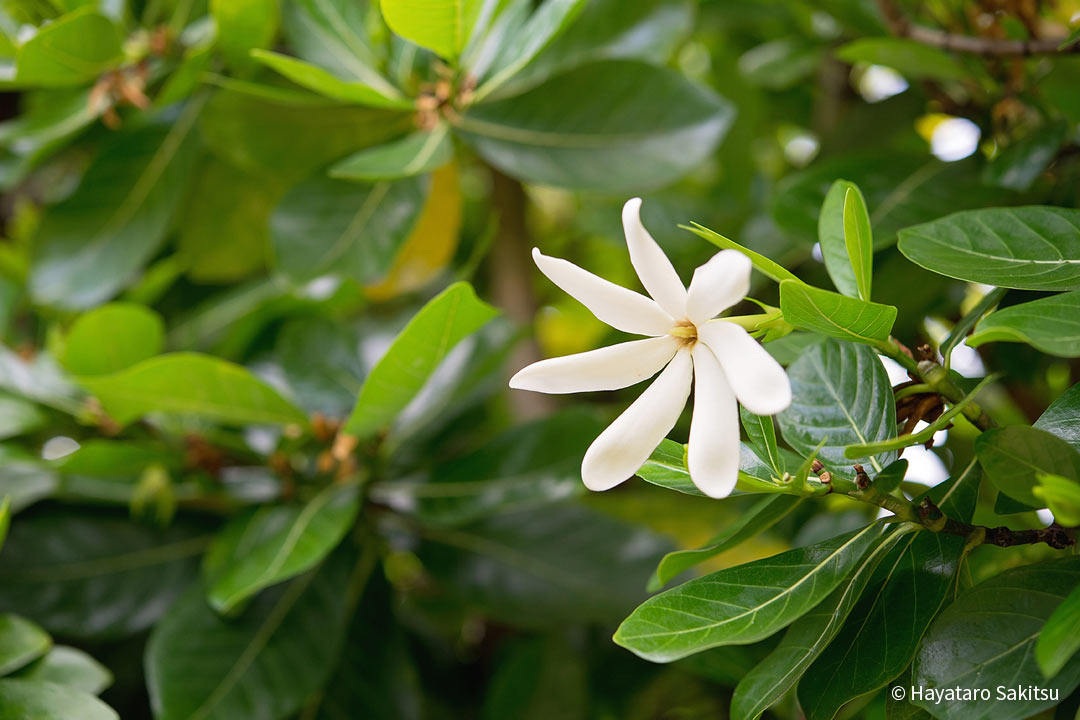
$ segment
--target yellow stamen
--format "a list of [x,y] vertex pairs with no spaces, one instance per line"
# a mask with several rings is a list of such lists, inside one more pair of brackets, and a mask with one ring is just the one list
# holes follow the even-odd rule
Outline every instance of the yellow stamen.
[[669,334],[674,337],[686,340],[696,340],[697,336],[697,331],[695,326],[691,323],[684,321],[678,323],[669,330]]

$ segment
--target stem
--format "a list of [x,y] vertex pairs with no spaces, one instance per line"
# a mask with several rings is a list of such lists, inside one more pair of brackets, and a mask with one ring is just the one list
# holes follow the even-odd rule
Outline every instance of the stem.
[[[876,346],[879,351],[902,365],[909,373],[918,378],[934,392],[938,393],[950,403],[955,405],[964,401],[966,394],[951,377],[949,372],[938,363],[930,361],[917,362],[891,337]],[[977,427],[984,431],[994,427],[995,423],[979,405],[973,402],[968,402],[963,409],[964,416]]]

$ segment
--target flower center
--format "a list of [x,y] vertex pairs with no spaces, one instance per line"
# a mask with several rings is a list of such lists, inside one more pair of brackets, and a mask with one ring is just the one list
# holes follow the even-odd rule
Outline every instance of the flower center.
[[694,324],[687,320],[683,320],[678,322],[669,330],[669,334],[674,337],[682,340],[687,344],[693,344],[697,339],[697,330]]

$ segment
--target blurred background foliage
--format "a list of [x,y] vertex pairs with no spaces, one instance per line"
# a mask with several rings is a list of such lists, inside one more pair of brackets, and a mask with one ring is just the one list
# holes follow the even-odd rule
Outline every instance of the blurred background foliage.
[[[895,249],[896,230],[961,209],[999,205],[1080,203],[1080,65],[1077,0],[825,0],[588,0],[544,48],[480,100],[485,84],[389,31],[375,4],[344,0],[4,0],[0,4],[0,337],[0,491],[17,511],[0,562],[0,608],[32,619],[100,675],[78,687],[101,697],[127,719],[154,717],[454,718],[724,718],[733,686],[776,642],[721,648],[666,666],[649,664],[610,643],[612,627],[639,602],[660,555],[676,547],[698,547],[744,512],[752,498],[712,504],[636,482],[609,494],[585,497],[577,469],[588,441],[628,400],[621,392],[568,401],[507,392],[507,374],[532,359],[586,350],[609,342],[608,329],[535,272],[527,257],[533,245],[623,285],[636,286],[619,225],[619,207],[630,194],[644,195],[644,221],[683,273],[716,250],[677,226],[695,220],[783,263],[811,284],[829,285],[816,245],[818,211],[833,179],[854,180],[866,196],[878,244],[876,299],[900,308],[894,335],[910,346],[942,337],[979,294],[905,261]],[[254,509],[287,511],[314,495],[342,465],[330,445],[372,367],[425,300],[461,278],[503,312],[452,352],[386,433],[359,448],[366,496],[349,537],[315,572],[247,600],[238,618],[218,618],[203,598],[216,570],[206,548],[241,553],[215,532],[290,521]],[[247,367],[310,417],[310,428],[156,414],[122,428],[73,381],[129,367],[164,350],[200,352]],[[1008,374],[991,407],[997,415],[1029,422],[1080,375],[1077,365],[1010,342],[965,351],[967,375],[989,365]],[[704,570],[723,568],[816,541],[867,522],[866,510],[840,497],[803,505],[763,535],[708,562]],[[500,46],[464,48],[462,67],[512,68],[548,1],[509,3]],[[972,455],[962,424],[947,447],[927,450],[909,478],[932,484]],[[973,581],[1042,555],[1038,547],[976,550],[971,563]],[[518,138],[551,130],[615,138],[598,150],[538,148]],[[963,52],[911,39],[913,27],[977,41]],[[884,694],[855,700],[844,717],[884,717]],[[169,380],[181,396],[193,380],[180,372]],[[795,718],[793,697],[769,712]],[[982,504],[977,522],[1000,523]],[[220,675],[239,683],[215,692]],[[757,296],[776,305],[772,285]]]

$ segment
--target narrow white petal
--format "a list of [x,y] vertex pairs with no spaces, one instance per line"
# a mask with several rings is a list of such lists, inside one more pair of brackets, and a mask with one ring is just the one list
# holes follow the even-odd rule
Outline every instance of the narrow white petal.
[[740,463],[739,420],[736,399],[721,368],[712,352],[699,342],[692,351],[694,370],[694,403],[687,458],[689,473],[695,486],[710,497],[721,498],[728,496],[735,487]]
[[687,293],[676,271],[663,251],[644,227],[640,219],[641,198],[635,198],[626,202],[623,209],[623,224],[631,261],[644,287],[661,308],[671,316],[680,320],[685,317]]
[[587,352],[539,361],[524,368],[512,377],[509,384],[511,388],[556,394],[620,389],[640,382],[656,374],[669,362],[679,347],[679,341],[671,335],[627,342]]
[[585,454],[582,465],[582,478],[588,488],[595,491],[607,490],[632,477],[675,424],[685,406],[690,390],[692,375],[692,363],[688,352],[684,350],[677,353],[665,369],[642,394],[594,441]]
[[583,304],[601,321],[619,330],[634,334],[657,336],[666,334],[675,321],[654,301],[640,294],[607,281],[565,260],[543,255],[538,248],[533,248],[533,257],[538,268],[559,287]]
[[727,249],[719,252],[708,261],[695,270],[687,295],[687,318],[695,324],[702,324],[713,318],[721,312],[734,305],[747,295],[750,285],[751,262],[747,256],[735,249]]
[[791,402],[791,389],[789,380],[783,368],[768,352],[741,327],[719,318],[697,327],[699,338],[713,352],[737,398],[751,412],[758,415],[773,415],[787,408]]

